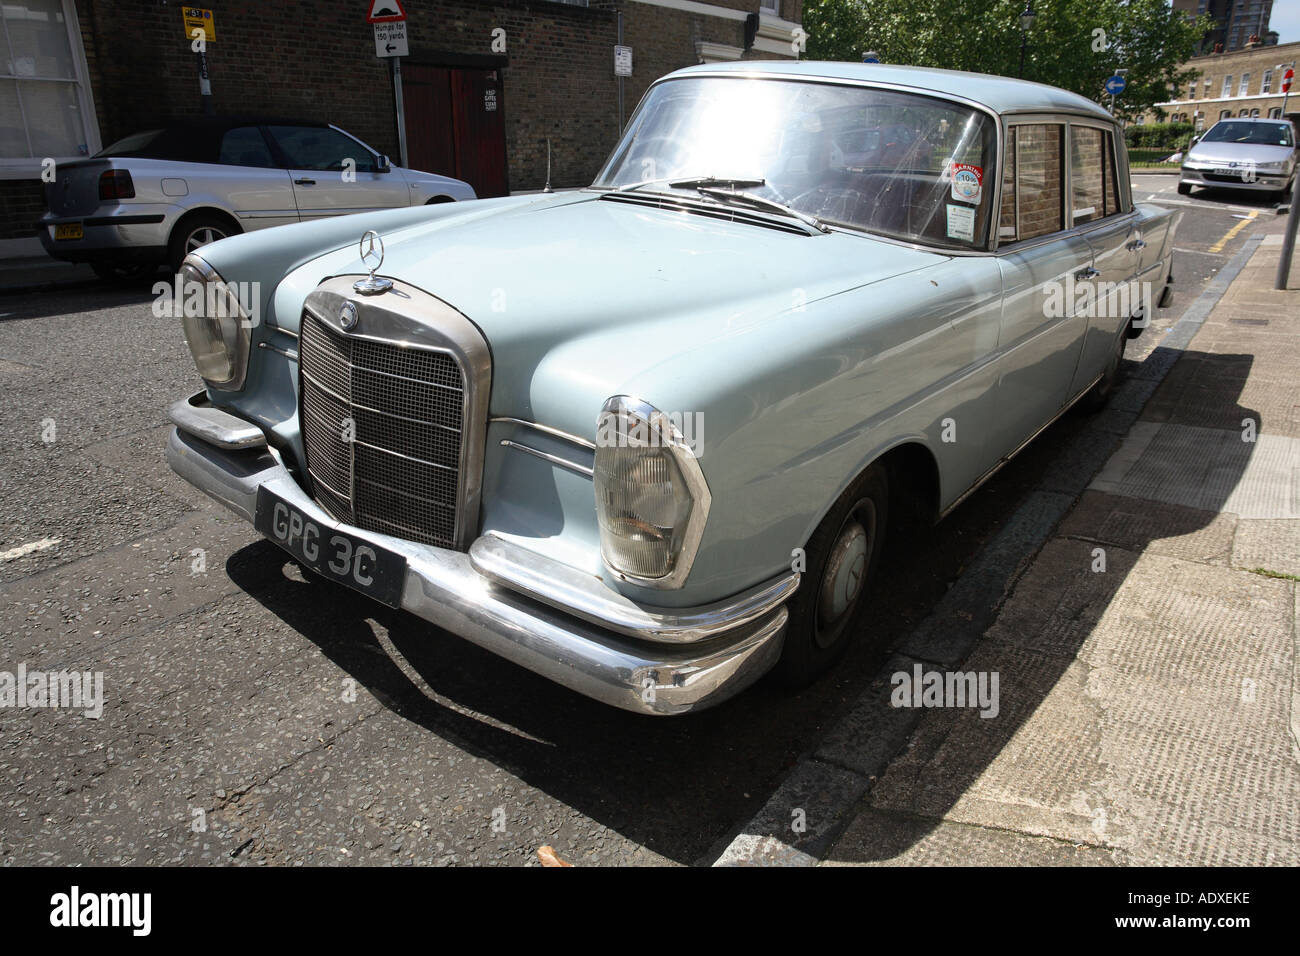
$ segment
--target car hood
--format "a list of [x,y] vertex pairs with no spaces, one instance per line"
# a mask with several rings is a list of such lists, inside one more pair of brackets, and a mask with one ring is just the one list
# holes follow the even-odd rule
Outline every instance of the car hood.
[[[491,215],[450,217],[382,233],[386,256],[377,273],[417,286],[456,308],[478,325],[493,350],[493,414],[544,415],[535,403],[542,396],[584,390],[600,400],[621,392],[637,393],[638,381],[649,369],[679,362],[684,371],[692,366],[684,357],[709,349],[714,363],[736,354],[743,336],[773,323],[785,323],[792,346],[798,340],[800,322],[811,321],[816,301],[947,260],[942,254],[852,234],[794,234],[780,229],[600,199],[589,193],[500,201]],[[365,273],[353,241],[312,264],[314,278]]]
[[1252,162],[1258,165],[1283,162],[1295,152],[1291,147],[1277,145],[1212,142],[1196,144],[1189,152],[1185,161],[1227,166],[1233,163],[1241,163]]

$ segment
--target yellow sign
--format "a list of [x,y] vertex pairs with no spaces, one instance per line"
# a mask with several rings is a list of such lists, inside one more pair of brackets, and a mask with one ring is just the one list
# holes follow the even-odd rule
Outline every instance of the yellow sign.
[[204,40],[209,43],[214,42],[216,38],[214,17],[211,10],[200,8],[184,7],[182,11],[185,27],[185,35],[187,40],[195,39],[193,31],[200,28],[204,34]]

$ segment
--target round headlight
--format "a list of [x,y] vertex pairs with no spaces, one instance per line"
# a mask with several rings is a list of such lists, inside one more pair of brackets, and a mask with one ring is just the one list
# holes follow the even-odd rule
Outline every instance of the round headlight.
[[180,299],[176,306],[181,310],[183,331],[199,374],[211,386],[225,390],[236,391],[242,388],[248,361],[252,322],[237,296],[211,267],[195,254],[186,258],[180,270]]
[[674,588],[683,584],[699,544],[711,498],[696,456],[668,417],[651,406],[626,396],[617,396],[607,401],[599,417],[593,475],[603,560],[609,569],[625,580],[651,587]]

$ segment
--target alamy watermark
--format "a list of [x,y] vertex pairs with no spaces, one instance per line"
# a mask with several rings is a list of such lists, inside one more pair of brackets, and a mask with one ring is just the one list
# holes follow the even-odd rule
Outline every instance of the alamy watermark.
[[28,671],[25,663],[19,663],[16,672],[0,671],[0,707],[68,709],[82,711],[87,718],[98,719],[102,716],[104,703],[102,672],[60,671],[56,672]]
[[261,282],[201,282],[184,279],[179,272],[172,282],[160,281],[154,284],[151,291],[155,298],[152,307],[153,316],[160,318],[208,317],[240,319],[243,328],[255,328],[260,324]]
[[1152,283],[1134,280],[1125,282],[1098,282],[1090,280],[1076,280],[1073,275],[1068,275],[1064,282],[1050,281],[1043,284],[1043,313],[1046,318],[1063,318],[1070,316],[1089,318],[1126,318],[1140,314],[1137,327],[1144,327],[1154,309]]
[[999,672],[956,672],[924,671],[920,663],[913,665],[912,672],[898,671],[891,676],[891,706],[898,708],[979,708],[981,718],[995,718],[999,712]]

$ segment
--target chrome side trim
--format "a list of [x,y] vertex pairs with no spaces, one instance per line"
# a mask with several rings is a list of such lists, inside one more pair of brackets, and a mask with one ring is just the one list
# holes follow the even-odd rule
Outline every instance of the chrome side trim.
[[496,582],[560,610],[631,637],[665,643],[690,643],[705,640],[764,616],[789,600],[799,587],[801,575],[792,570],[727,599],[707,605],[687,608],[666,608],[640,604],[612,590],[602,580],[489,532],[474,542],[468,554],[476,570]]
[[537,457],[560,467],[574,472],[591,479],[594,475],[594,469],[579,464],[549,453],[542,451],[531,446],[503,438],[499,444],[504,447],[514,448]]
[[278,332],[287,336],[298,339],[300,335],[296,332],[282,327],[278,325],[273,325],[268,322],[268,328],[275,332]]
[[295,351],[278,347],[266,342],[259,342],[258,347],[262,349],[267,349],[282,355],[293,361],[298,361],[299,357],[298,353]]
[[205,391],[199,391],[193,395],[173,403],[168,410],[168,417],[172,424],[183,431],[219,447],[228,449],[247,450],[267,446],[267,439],[261,428],[250,422],[211,405]]
[[595,443],[591,441],[552,427],[521,419],[510,417],[499,416],[489,419],[493,423],[508,423],[533,429],[570,442],[589,450],[594,451],[596,447]]
[[[752,684],[775,664],[781,653],[788,613],[783,606],[702,646],[668,646],[645,643],[615,634],[494,584],[474,568],[468,554],[347,527],[349,533],[401,554],[409,561],[401,598],[402,608],[497,655],[586,696],[631,711],[656,715],[680,714],[716,705]],[[324,529],[342,527],[309,498],[273,452],[237,452],[222,450],[174,429],[165,454],[173,471],[250,522],[255,514],[258,487],[265,487]]]

